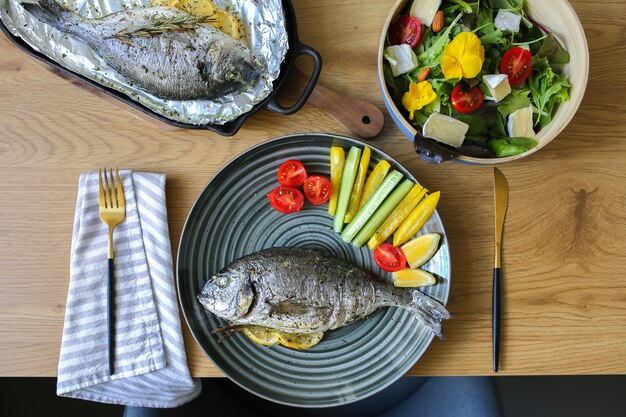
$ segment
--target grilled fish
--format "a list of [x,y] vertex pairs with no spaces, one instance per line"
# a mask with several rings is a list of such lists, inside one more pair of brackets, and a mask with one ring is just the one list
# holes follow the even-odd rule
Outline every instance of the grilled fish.
[[446,309],[438,302],[416,289],[397,288],[382,282],[370,274],[344,261],[318,251],[293,248],[271,248],[249,255],[234,261],[208,280],[198,297],[199,301],[208,310],[232,324],[216,332],[234,332],[246,327],[259,326],[282,332],[299,334],[320,333],[339,328],[368,316],[380,308],[391,306],[406,309],[435,334],[442,338],[441,320],[451,318]]
[[36,18],[83,41],[119,73],[144,90],[161,98],[178,100],[211,99],[242,89],[258,77],[264,69],[264,63],[240,42],[233,39],[206,23],[206,17],[194,17],[180,10],[162,7],[153,7],[122,11],[94,19],[84,18],[58,4],[53,0],[39,0],[39,3],[22,3],[23,7]]

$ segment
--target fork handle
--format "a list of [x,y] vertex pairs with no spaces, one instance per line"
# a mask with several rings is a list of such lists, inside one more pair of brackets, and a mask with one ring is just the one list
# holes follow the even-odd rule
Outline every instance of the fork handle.
[[114,356],[115,346],[114,342],[115,338],[115,291],[114,268],[114,259],[111,257],[108,258],[108,269],[107,292],[107,340],[108,362],[108,367],[109,375],[114,375],[114,362],[115,358]]

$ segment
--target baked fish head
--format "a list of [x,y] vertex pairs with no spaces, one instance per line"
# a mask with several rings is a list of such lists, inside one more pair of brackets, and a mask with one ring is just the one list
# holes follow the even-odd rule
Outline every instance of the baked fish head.
[[224,319],[231,321],[235,321],[245,316],[250,309],[255,297],[253,287],[250,278],[243,271],[238,268],[228,268],[219,272],[208,280],[204,286],[198,298],[201,304],[208,310],[214,314]]

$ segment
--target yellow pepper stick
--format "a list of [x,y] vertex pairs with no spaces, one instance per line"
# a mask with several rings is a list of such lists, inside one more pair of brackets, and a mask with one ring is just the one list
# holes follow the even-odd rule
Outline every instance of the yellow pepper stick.
[[369,165],[371,151],[369,147],[365,147],[362,154],[353,189],[349,201],[348,210],[344,219],[344,223],[349,223],[354,217],[359,210],[362,194]]
[[418,205],[428,190],[417,183],[400,203],[378,229],[368,242],[368,246],[373,250],[386,241],[396,230],[409,215]]
[[363,207],[366,202],[368,201],[384,180],[391,167],[391,165],[386,160],[381,160],[374,168],[367,179],[365,183],[359,206],[359,209]]
[[332,190],[328,211],[331,216],[334,216],[336,210],[338,197],[345,163],[345,152],[343,148],[339,147],[331,147],[330,154],[330,160],[331,186]]
[[434,211],[440,198],[440,192],[438,191],[428,196],[421,202],[398,228],[398,229],[394,235],[393,242],[393,246],[399,246],[405,243],[415,235],[430,217]]

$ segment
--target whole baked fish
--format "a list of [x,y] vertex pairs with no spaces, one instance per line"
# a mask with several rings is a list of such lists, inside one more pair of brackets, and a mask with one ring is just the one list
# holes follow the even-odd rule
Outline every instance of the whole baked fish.
[[83,41],[119,73],[144,90],[162,98],[180,100],[209,99],[224,95],[247,86],[260,75],[264,67],[262,61],[240,42],[233,39],[206,23],[206,18],[195,17],[176,9],[161,7],[142,8],[118,12],[97,19],[88,19],[68,10],[53,0],[39,0],[39,3],[22,3],[23,7],[36,18]]
[[231,326],[217,331],[236,331],[248,326],[260,326],[287,333],[320,333],[339,328],[369,315],[381,308],[390,306],[404,308],[410,312],[436,335],[442,337],[441,320],[451,318],[446,309],[438,302],[416,289],[397,288],[382,282],[370,274],[344,261],[318,251],[293,248],[272,248],[249,255],[233,262],[208,280],[198,298],[204,307],[218,316],[230,322]]

